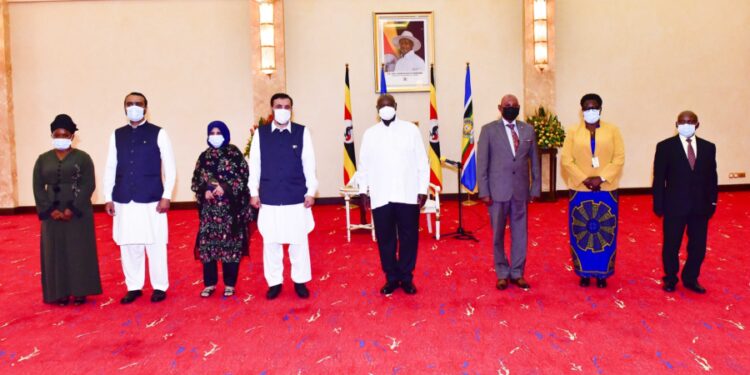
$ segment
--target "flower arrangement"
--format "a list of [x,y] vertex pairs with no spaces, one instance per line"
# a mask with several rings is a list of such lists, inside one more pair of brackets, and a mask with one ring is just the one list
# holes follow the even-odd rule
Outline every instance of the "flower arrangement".
[[562,146],[565,138],[565,132],[557,116],[547,110],[542,105],[537,109],[536,113],[526,119],[526,122],[533,126],[537,137],[537,143],[539,148],[558,148]]
[[249,157],[250,150],[254,134],[258,127],[261,126],[267,125],[271,123],[273,119],[273,114],[271,114],[265,118],[261,116],[257,124],[253,124],[250,129],[250,136],[247,142],[245,149],[243,153],[245,157]]

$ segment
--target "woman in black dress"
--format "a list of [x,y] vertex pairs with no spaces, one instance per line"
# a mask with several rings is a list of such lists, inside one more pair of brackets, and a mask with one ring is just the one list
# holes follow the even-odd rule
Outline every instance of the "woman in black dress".
[[218,279],[217,262],[222,262],[223,280],[225,285],[224,296],[229,297],[234,295],[241,256],[248,256],[248,223],[250,212],[248,183],[248,166],[242,153],[238,148],[230,143],[230,131],[222,121],[213,121],[208,126],[208,147],[200,156],[196,164],[191,187],[195,193],[198,205],[200,225],[194,249],[194,256],[203,263],[204,287],[200,297],[210,297],[215,290]]
[[74,304],[79,305],[85,303],[86,296],[102,294],[97,254],[91,197],[95,188],[94,164],[88,154],[71,146],[77,127],[68,115],[59,114],[51,124],[53,143],[53,149],[40,155],[35,163],[33,173],[33,188],[37,212],[41,223],[41,272],[43,299],[45,303],[57,303],[62,306],[67,305],[72,295]]

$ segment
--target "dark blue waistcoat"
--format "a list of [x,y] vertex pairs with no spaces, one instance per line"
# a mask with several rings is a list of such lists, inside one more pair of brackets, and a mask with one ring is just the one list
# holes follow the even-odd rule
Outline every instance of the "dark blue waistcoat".
[[160,150],[157,141],[159,132],[161,128],[148,122],[134,128],[128,124],[115,130],[115,139],[117,151],[117,165],[115,183],[112,195],[113,201],[120,203],[128,203],[132,201],[139,203],[147,203],[159,201],[164,191],[161,174],[162,167]]
[[272,125],[258,127],[260,143],[261,167],[259,192],[261,203],[271,205],[290,205],[303,203],[307,190],[301,156],[303,147],[304,126],[292,122],[291,133],[284,131],[271,133]]

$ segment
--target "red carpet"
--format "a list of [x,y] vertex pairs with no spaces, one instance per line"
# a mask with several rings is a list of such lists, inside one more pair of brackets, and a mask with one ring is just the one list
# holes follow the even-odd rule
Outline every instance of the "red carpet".
[[[167,300],[159,304],[149,303],[150,287],[145,297],[126,307],[118,303],[125,291],[118,250],[111,239],[111,218],[96,215],[104,294],[79,307],[61,307],[42,304],[39,275],[39,223],[33,215],[0,217],[0,242],[4,246],[0,263],[0,373],[150,374],[155,373],[307,374],[356,373],[546,374],[571,373],[596,374],[750,374],[750,322],[748,260],[750,193],[721,193],[718,213],[710,225],[709,249],[700,280],[709,293],[700,296],[679,286],[673,295],[661,291],[660,223],[651,212],[649,196],[624,196],[621,200],[620,236],[616,272],[606,289],[580,288],[571,267],[567,243],[566,201],[532,204],[530,211],[530,239],[526,278],[533,286],[527,293],[513,286],[502,292],[496,290],[490,245],[491,234],[484,206],[467,207],[465,228],[478,234],[479,244],[449,239],[434,241],[423,230],[415,280],[420,293],[410,297],[399,291],[387,298],[377,292],[383,282],[376,247],[366,232],[357,232],[349,245],[343,230],[344,211],[338,206],[315,207],[317,227],[310,237],[314,279],[309,285],[313,294],[309,300],[297,299],[288,276],[280,299],[265,301],[259,236],[253,238],[250,261],[242,264],[237,296],[228,300],[217,295],[201,300],[202,278],[199,264],[192,259],[192,245],[197,227],[197,214],[191,210],[170,212],[170,287]],[[456,202],[447,202],[444,211],[444,233],[455,229]]]

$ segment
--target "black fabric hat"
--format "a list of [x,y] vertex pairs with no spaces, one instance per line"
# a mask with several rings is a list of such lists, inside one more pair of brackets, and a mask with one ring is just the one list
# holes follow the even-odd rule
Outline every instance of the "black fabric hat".
[[52,133],[57,129],[61,128],[66,130],[70,132],[70,133],[74,133],[78,130],[76,126],[71,117],[66,114],[60,114],[55,117],[54,121],[50,125]]

